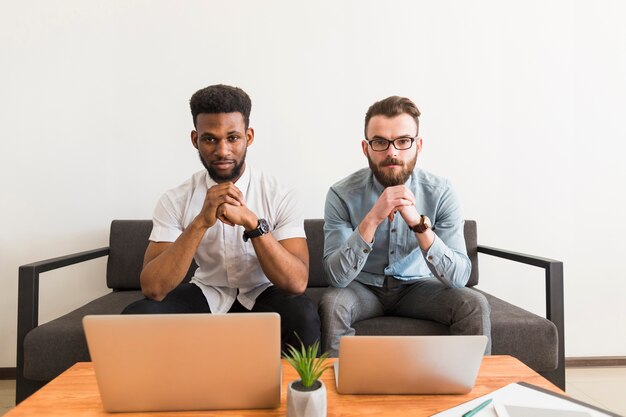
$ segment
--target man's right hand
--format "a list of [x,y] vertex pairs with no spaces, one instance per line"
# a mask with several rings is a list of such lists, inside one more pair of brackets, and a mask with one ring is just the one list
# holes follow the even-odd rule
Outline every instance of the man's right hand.
[[358,228],[362,238],[367,242],[372,242],[377,228],[385,219],[393,220],[396,211],[403,207],[414,205],[415,198],[412,192],[404,185],[397,185],[399,186],[388,187],[385,189],[372,208],[359,225]]
[[236,206],[246,205],[242,192],[231,182],[227,182],[225,183],[217,184],[208,189],[202,209],[197,218],[202,222],[204,227],[209,228],[213,226],[218,219],[217,212],[218,207],[224,203]]

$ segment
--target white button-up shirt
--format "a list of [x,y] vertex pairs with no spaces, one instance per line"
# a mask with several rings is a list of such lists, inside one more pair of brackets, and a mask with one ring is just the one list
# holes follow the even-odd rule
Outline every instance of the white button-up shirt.
[[[237,225],[233,227],[225,224],[218,220],[205,234],[194,256],[198,267],[191,281],[200,287],[206,298],[212,313],[225,313],[230,309],[236,298],[246,309],[252,309],[256,299],[265,289],[272,285],[262,270],[251,241],[243,242],[244,227]],[[294,191],[282,188],[274,177],[252,170],[247,164],[244,172],[235,184],[243,194],[247,207],[259,217],[268,221],[272,235],[278,241],[290,238],[305,238],[303,212]],[[154,211],[152,232],[149,239],[156,242],[174,242],[200,212],[203,206],[207,190],[216,184],[205,170],[196,173],[188,180],[179,186],[166,192],[160,199]]]

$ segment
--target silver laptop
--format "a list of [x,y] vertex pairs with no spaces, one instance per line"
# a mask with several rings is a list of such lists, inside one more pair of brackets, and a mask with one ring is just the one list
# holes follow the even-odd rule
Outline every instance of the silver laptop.
[[345,336],[340,339],[339,358],[335,365],[335,372],[337,391],[342,394],[460,394],[469,392],[474,385],[487,343],[487,337],[482,335],[475,336]]
[[277,313],[233,313],[229,314],[97,315],[84,317],[83,324],[104,409],[109,412],[163,411],[272,408],[280,406],[281,375],[280,317]]

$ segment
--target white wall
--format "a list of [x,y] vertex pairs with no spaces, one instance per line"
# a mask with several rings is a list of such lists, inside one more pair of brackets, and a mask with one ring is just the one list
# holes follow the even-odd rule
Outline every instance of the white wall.
[[[565,268],[566,356],[626,355],[624,246],[626,200],[623,193],[626,128],[623,122],[626,92],[626,6],[620,1],[431,2],[427,1],[261,1],[0,1],[0,190],[2,198],[0,249],[0,367],[15,366],[17,267],[25,263],[107,245],[109,221],[118,218],[150,218],[155,201],[165,189],[176,185],[201,168],[188,137],[192,126],[187,101],[195,90],[215,82],[242,86],[253,98],[252,124],[257,138],[248,155],[252,164],[304,189],[307,217],[321,217],[326,189],[335,181],[366,164],[360,150],[363,114],[372,102],[395,93],[413,98],[422,111],[423,167],[452,180],[461,196],[466,217],[479,220],[479,243],[563,260]],[[44,322],[104,292],[104,259],[42,276],[41,317]],[[543,315],[543,283],[541,271],[481,257],[481,287]]]

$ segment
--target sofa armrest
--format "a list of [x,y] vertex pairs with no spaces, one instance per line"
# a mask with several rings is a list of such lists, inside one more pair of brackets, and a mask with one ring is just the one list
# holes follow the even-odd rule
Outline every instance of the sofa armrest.
[[40,273],[46,272],[108,255],[110,251],[108,247],[101,248],[54,258],[23,265],[19,267],[18,285],[18,309],[17,332],[17,356],[16,360],[18,379],[23,377],[23,365],[24,367],[23,346],[24,340],[28,332],[38,326],[39,300],[39,277]]
[[478,252],[517,262],[542,268],[545,270],[545,276],[546,318],[554,323],[557,329],[558,339],[558,367],[557,371],[559,375],[557,385],[563,389],[565,386],[564,363],[564,299],[563,276],[563,263],[557,260],[519,253],[501,249],[478,245],[477,250]]
[[49,271],[108,255],[109,251],[108,247],[86,251],[27,264],[19,267],[18,296],[18,339],[21,334],[21,329],[25,330],[23,337],[29,331],[38,325],[38,307],[39,285],[39,277],[40,273]]

